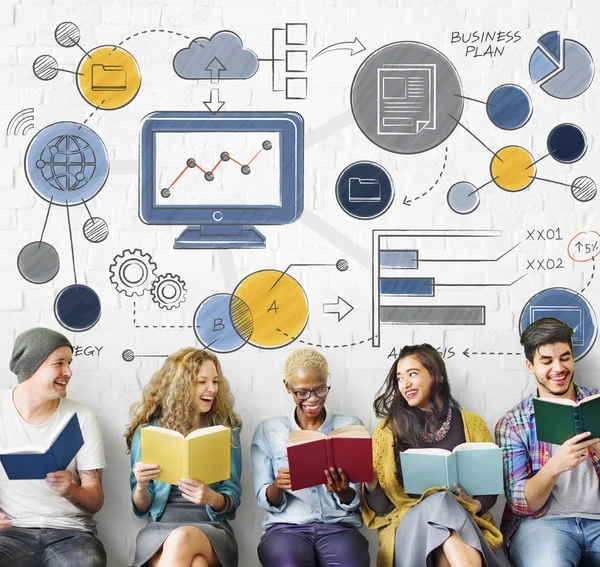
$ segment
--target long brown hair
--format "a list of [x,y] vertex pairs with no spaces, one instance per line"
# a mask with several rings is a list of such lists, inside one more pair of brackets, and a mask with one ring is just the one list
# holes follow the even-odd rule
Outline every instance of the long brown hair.
[[[218,358],[211,352],[190,347],[179,350],[168,357],[161,368],[153,375],[150,381],[143,389],[141,401],[133,405],[130,411],[131,421],[125,433],[128,450],[130,449],[133,436],[138,427],[145,425],[156,419],[160,420],[160,426],[177,431],[185,435],[200,427],[224,425],[233,429],[241,429],[242,423],[240,418],[234,411],[234,400],[228,381],[224,376]],[[218,377],[218,391],[210,411],[206,413],[200,413],[195,404],[195,387],[200,368],[206,360],[214,363]]]
[[434,380],[428,398],[430,409],[425,424],[424,431],[428,433],[435,433],[440,423],[445,417],[449,407],[460,407],[458,402],[452,397],[445,363],[435,348],[427,343],[403,347],[398,357],[392,365],[384,383],[378,392],[373,407],[377,416],[386,420],[386,425],[394,435],[396,466],[399,480],[402,481],[401,470],[399,460],[399,452],[411,448],[420,448],[426,446],[420,435],[422,428],[418,415],[419,410],[410,406],[404,397],[400,392],[397,377],[397,368],[399,361],[409,356],[415,356],[429,372]]

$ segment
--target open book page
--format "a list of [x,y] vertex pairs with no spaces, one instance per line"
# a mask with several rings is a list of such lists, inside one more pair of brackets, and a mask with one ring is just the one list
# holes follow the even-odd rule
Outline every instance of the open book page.
[[207,428],[202,428],[211,431],[202,435],[189,436],[184,443],[183,468],[183,473],[185,477],[194,479],[205,484],[209,484],[228,479],[230,474],[231,432],[230,428],[219,426]]
[[149,426],[141,429],[141,438],[142,464],[155,464],[159,466],[161,471],[156,480],[167,483],[174,484],[182,478],[183,448],[183,436],[176,432],[172,432],[159,427]]
[[501,449],[495,443],[467,443],[457,446],[454,450],[454,455],[456,459],[457,481],[466,493],[472,496],[499,494],[503,493],[503,473]]
[[223,431],[227,431],[230,429],[222,425],[218,425],[214,426],[206,427],[194,430],[185,437],[187,439],[191,439],[212,434]]
[[327,438],[327,436],[321,432],[309,430],[292,430],[288,437],[287,447],[303,443],[305,443]]
[[400,453],[400,457],[404,489],[407,494],[412,494],[419,495],[433,487],[449,487],[448,479],[447,462],[452,453],[443,449],[410,449]]
[[345,426],[332,431],[329,435],[330,438],[354,437],[357,438],[370,438],[370,435],[368,431],[364,426],[360,425],[348,425],[350,426]]

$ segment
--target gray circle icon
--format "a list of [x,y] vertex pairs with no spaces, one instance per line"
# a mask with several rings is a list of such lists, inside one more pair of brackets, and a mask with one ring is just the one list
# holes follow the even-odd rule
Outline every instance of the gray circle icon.
[[31,283],[38,284],[43,284],[52,280],[58,273],[60,266],[59,256],[55,248],[51,245],[43,241],[35,241],[26,245],[20,252],[18,256],[17,263],[18,269],[22,277]]
[[480,202],[480,197],[476,188],[472,183],[465,181],[460,181],[451,186],[447,194],[447,201],[449,206],[455,213],[462,214],[469,214],[476,210]]
[[571,186],[571,191],[574,198],[581,202],[587,202],[592,200],[597,195],[597,189],[595,181],[591,178],[586,176],[580,176],[574,180]]
[[384,46],[369,56],[359,68],[354,78],[351,90],[351,104],[354,117],[363,134],[378,146],[391,152],[402,154],[413,154],[425,152],[437,146],[449,137],[456,127],[463,110],[462,86],[457,71],[446,56],[428,45],[416,42],[398,42]]

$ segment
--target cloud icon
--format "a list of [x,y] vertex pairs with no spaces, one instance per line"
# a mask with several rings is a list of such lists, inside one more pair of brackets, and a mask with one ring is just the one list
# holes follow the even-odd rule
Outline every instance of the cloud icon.
[[193,40],[188,47],[178,51],[173,60],[173,66],[177,75],[184,79],[191,80],[203,80],[246,79],[251,77],[257,72],[259,65],[258,59],[255,53],[248,49],[244,49],[242,41],[238,35],[230,31],[219,31],[210,38],[200,37]]

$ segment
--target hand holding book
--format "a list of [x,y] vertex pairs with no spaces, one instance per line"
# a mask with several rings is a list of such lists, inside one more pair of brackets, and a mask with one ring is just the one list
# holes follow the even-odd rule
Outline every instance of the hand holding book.
[[354,489],[351,488],[347,476],[342,468],[338,468],[330,467],[329,470],[325,469],[324,471],[326,479],[326,487],[328,492],[332,492],[337,494],[341,502],[348,505],[353,500],[355,493]]
[[474,498],[466,493],[463,489],[458,483],[454,483],[454,487],[457,492],[456,498],[463,501],[468,502],[474,505],[477,509],[476,513],[480,512],[482,508],[482,504],[481,501]]
[[587,431],[574,436],[563,443],[558,451],[553,454],[548,463],[556,475],[573,469],[583,462],[588,458],[588,448],[598,443],[600,439],[596,438],[590,439],[591,432]]
[[150,480],[155,480],[159,476],[161,471],[159,466],[155,464],[144,464],[140,461],[141,462],[137,462],[133,469],[134,474],[136,478],[137,486],[138,490],[147,489]]

